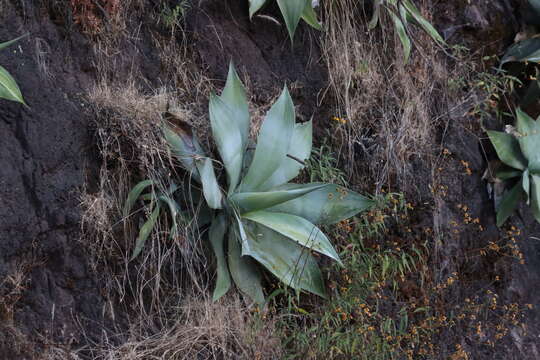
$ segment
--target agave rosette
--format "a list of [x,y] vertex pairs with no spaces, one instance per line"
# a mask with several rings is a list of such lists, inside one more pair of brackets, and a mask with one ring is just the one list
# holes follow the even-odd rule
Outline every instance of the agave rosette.
[[504,194],[497,208],[497,225],[501,226],[516,209],[521,199],[525,199],[529,205],[536,220],[540,223],[540,116],[536,121],[518,107],[516,114],[516,126],[510,133],[494,131],[487,131],[489,137],[496,150],[498,157],[505,166],[495,174],[499,179],[512,181],[516,181],[512,188]]
[[[213,297],[217,300],[228,291],[233,283],[244,293],[258,303],[264,303],[263,288],[261,284],[261,265],[280,280],[295,289],[307,291],[325,297],[325,289],[319,267],[312,253],[317,252],[339,262],[339,256],[327,237],[318,226],[336,223],[372,206],[374,201],[335,184],[321,183],[298,184],[289,182],[300,173],[311,153],[312,141],[312,122],[296,123],[294,105],[286,87],[266,115],[258,136],[256,147],[248,146],[250,119],[245,90],[234,68],[231,63],[225,88],[220,96],[210,95],[209,110],[212,133],[226,174],[227,186],[221,187],[213,167],[215,161],[206,156],[193,134],[186,136],[186,132],[173,131],[165,124],[164,132],[172,152],[193,178],[202,184],[202,192],[207,206],[215,211],[208,233],[210,242],[217,260],[217,279]],[[138,187],[128,198],[135,199],[142,193]],[[147,181],[140,186],[151,186]],[[162,202],[170,206],[164,197]]]

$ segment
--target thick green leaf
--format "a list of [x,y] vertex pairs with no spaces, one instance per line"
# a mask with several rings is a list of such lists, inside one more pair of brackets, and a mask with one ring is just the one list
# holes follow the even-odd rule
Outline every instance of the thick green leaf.
[[282,213],[263,211],[256,211],[242,215],[243,218],[256,222],[269,228],[283,235],[305,247],[324,254],[342,264],[337,253],[324,233],[317,227],[308,221],[298,216]]
[[259,190],[260,186],[273,174],[280,165],[282,160],[286,155],[295,126],[295,112],[292,100],[286,87],[275,104],[271,108],[267,114],[260,131],[257,145],[253,159],[240,187],[241,192],[255,191]]
[[209,207],[213,209],[222,209],[222,194],[217,181],[212,163],[212,159],[207,158],[196,160],[196,165],[200,175],[203,187],[203,193]]
[[508,62],[523,62],[527,61],[532,62],[540,62],[540,38],[531,38],[519,42],[509,47],[501,60],[501,65],[502,65]]
[[[353,216],[362,211],[369,209],[374,205],[374,201],[367,198],[357,193],[340,186],[332,184],[314,183],[301,186],[323,185],[322,187],[297,198],[266,209],[270,211],[286,213],[299,216],[315,224],[321,224],[325,225],[335,223]],[[301,185],[295,184],[289,184],[279,188],[292,190]]]
[[129,193],[123,210],[123,216],[127,218],[130,214],[130,212],[138,198],[144,190],[146,188],[155,184],[152,180],[143,180],[135,185]]
[[266,0],[249,0],[249,12],[250,20],[256,12],[266,3]]
[[502,180],[505,180],[521,176],[522,175],[522,171],[513,169],[513,168],[508,167],[504,166],[504,168],[496,172],[495,177]]
[[217,275],[216,286],[213,293],[213,300],[215,301],[222,297],[230,288],[231,282],[224,250],[224,241],[228,223],[224,214],[219,214],[212,222],[209,232],[209,237],[217,262]]
[[231,228],[229,232],[228,247],[228,262],[230,271],[233,279],[236,285],[242,292],[246,294],[255,302],[261,306],[264,302],[264,296],[261,281],[261,274],[256,264],[252,258],[248,256],[242,256],[240,243],[235,231]]
[[23,98],[20,90],[17,84],[14,79],[7,71],[4,67],[0,66],[0,98],[9,100],[19,102],[26,105]]
[[[233,116],[236,122],[242,138],[243,150],[244,151],[247,145],[249,134],[250,120],[248,104],[244,87],[236,71],[232,62],[229,65],[229,71],[225,87],[220,97],[229,107],[233,111]],[[229,191],[235,190],[233,189]]]
[[254,192],[238,193],[234,194],[228,199],[243,213],[252,211],[261,210],[286,202],[299,197],[323,187],[326,184],[311,184],[303,185],[303,184],[294,188],[288,189],[284,189],[270,190],[266,192]]
[[381,5],[382,5],[383,0],[374,0],[373,3],[373,14],[371,19],[368,25],[368,29],[371,30],[376,27],[379,21]]
[[519,145],[522,153],[528,162],[528,168],[532,171],[530,172],[540,173],[540,122],[537,122],[520,109],[518,108],[516,112],[516,127],[519,134],[518,139]]
[[325,298],[325,289],[321,273],[316,261],[310,253],[305,247],[301,246],[280,234],[270,229],[255,223],[251,223],[247,232],[251,250],[249,254],[251,256],[260,263],[285,284],[295,289],[308,291]]
[[536,175],[532,175],[531,178],[531,209],[536,221],[540,223],[540,176]]
[[310,0],[306,2],[306,5],[302,14],[302,19],[308,24],[312,27],[318,30],[322,30],[322,28],[321,24],[317,21],[317,16],[313,8],[311,0]]
[[524,170],[527,166],[527,162],[522,153],[520,149],[519,143],[517,139],[513,136],[509,134],[501,132],[495,131],[487,131],[489,137],[495,149],[500,160],[504,163],[509,166],[520,170]]
[[518,182],[511,190],[506,192],[503,196],[497,210],[497,226],[502,226],[509,216],[511,216],[514,211],[517,207],[523,193],[522,186],[521,182]]
[[410,14],[415,21],[423,28],[430,37],[441,44],[443,44],[446,42],[444,40],[430,22],[425,19],[421,14],[417,7],[409,0],[403,0],[402,3],[403,5]]
[[26,34],[25,34],[9,41],[8,41],[1,43],[0,44],[0,50],[1,50],[11,45],[21,39],[29,35],[28,33]]
[[[260,190],[267,190],[280,185],[284,184],[298,176],[299,172],[306,166],[299,161],[303,162],[308,159],[311,153],[312,143],[312,121],[301,124],[296,124],[294,130],[290,143],[288,147],[287,155],[283,157],[279,166],[269,178],[260,186]],[[291,158],[290,156],[294,157],[295,159]]]
[[179,122],[177,126],[174,126],[174,129],[168,125],[164,123],[162,129],[165,138],[174,156],[179,160],[181,165],[191,174],[196,181],[200,182],[200,177],[195,163],[195,159],[205,157],[205,154],[196,136],[192,132],[191,128],[188,124]]
[[147,239],[154,227],[159,216],[161,208],[159,202],[156,202],[155,206],[150,216],[140,229],[139,232],[138,239],[137,237],[135,248],[132,254],[131,259],[132,260],[138,256],[142,250]]
[[400,19],[393,11],[389,9],[389,12],[392,18],[399,38],[402,44],[404,53],[404,63],[406,64],[409,59],[412,46],[409,36],[408,36],[404,25]]
[[311,4],[311,0],[281,0],[277,0],[278,5],[284,18],[289,35],[292,42],[296,28],[308,2],[309,1]]
[[238,184],[242,167],[244,146],[241,133],[238,122],[235,118],[235,113],[225,102],[215,95],[211,93],[209,106],[210,118],[213,136],[227,172],[229,185],[229,189],[234,189]]
[[529,175],[530,177],[529,170],[527,169],[523,172],[522,179],[522,187],[524,192],[526,196],[526,200],[527,204],[529,204],[530,188],[530,180]]

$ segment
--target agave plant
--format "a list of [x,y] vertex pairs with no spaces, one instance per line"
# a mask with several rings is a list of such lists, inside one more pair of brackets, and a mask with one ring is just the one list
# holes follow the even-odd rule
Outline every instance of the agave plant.
[[418,9],[411,0],[373,0],[373,14],[368,26],[370,30],[377,26],[382,8],[386,10],[392,19],[397,33],[403,47],[405,64],[407,63],[410,56],[412,46],[408,31],[408,24],[412,22],[422,27],[431,38],[440,44],[445,44],[444,40],[430,22],[423,17]]
[[[20,90],[15,80],[4,67],[0,66],[0,98],[9,100],[19,102],[26,105],[23,98]],[[6,42],[0,43],[0,50],[5,48],[14,43],[27,35],[22,36],[17,38]]]
[[[213,298],[218,299],[228,291],[233,282],[244,293],[258,303],[264,302],[260,268],[264,268],[280,280],[295,289],[307,291],[325,297],[325,289],[320,270],[313,252],[322,254],[340,263],[339,256],[327,237],[317,226],[336,223],[374,205],[373,200],[334,184],[322,183],[297,184],[288,182],[299,175],[311,153],[312,141],[312,122],[296,123],[294,106],[286,87],[266,115],[259,133],[256,146],[251,146],[249,138],[250,117],[244,87],[231,63],[225,88],[220,96],[210,94],[209,113],[212,132],[226,174],[227,186],[221,187],[212,165],[217,162],[206,155],[195,136],[185,129],[174,129],[165,123],[163,131],[172,152],[195,181],[200,182],[206,206],[214,211],[208,234],[210,243],[217,260],[217,279]],[[175,188],[158,195],[147,194],[146,199],[152,202],[151,215],[140,231],[134,254],[138,254],[159,214],[161,205],[165,204],[171,211],[180,211],[171,201]],[[140,194],[152,182],[147,181],[137,184],[130,194],[126,206],[126,215]]]
[[525,199],[530,206],[535,219],[540,223],[540,116],[536,121],[524,112],[518,108],[516,112],[516,128],[509,127],[509,132],[487,131],[487,132],[500,160],[505,166],[497,172],[496,177],[502,180],[510,180],[516,183],[505,193],[497,208],[497,225],[501,226],[517,207],[521,199]]
[[524,15],[526,15],[524,21],[532,28],[519,34],[522,40],[509,47],[501,59],[501,65],[502,65],[508,62],[533,62],[540,63],[540,38],[538,38],[538,26],[540,26],[540,0],[528,0],[525,8]]
[[[312,0],[277,0],[277,2],[285,22],[291,41],[293,40],[294,34],[300,20],[301,19],[317,30],[321,30],[321,26],[317,19],[313,6]],[[266,4],[267,0],[249,0],[249,12],[250,18]]]

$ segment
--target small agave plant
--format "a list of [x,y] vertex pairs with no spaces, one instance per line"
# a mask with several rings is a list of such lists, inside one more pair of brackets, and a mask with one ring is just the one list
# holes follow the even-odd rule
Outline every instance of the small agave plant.
[[[318,30],[323,29],[317,19],[316,13],[313,8],[313,4],[312,0],[277,0],[278,5],[282,14],[290,37],[292,41],[300,19],[302,19],[312,27]],[[249,0],[249,14],[250,18],[266,4],[268,0]]]
[[444,40],[430,22],[423,17],[418,9],[411,0],[373,0],[373,14],[368,26],[370,30],[376,27],[379,21],[380,13],[382,8],[386,10],[392,19],[395,29],[402,44],[404,53],[404,62],[407,63],[409,58],[412,47],[411,41],[408,32],[408,23],[415,23],[423,28],[428,35],[439,44],[445,44]]
[[[4,67],[0,66],[0,98],[9,100],[19,102],[26,105],[20,90],[15,80]],[[27,35],[24,35],[14,39],[6,42],[0,43],[0,50],[6,48]]]
[[501,226],[515,210],[520,200],[524,198],[530,207],[535,218],[540,223],[540,116],[536,121],[524,112],[518,108],[516,112],[516,128],[509,127],[509,132],[487,131],[489,137],[496,150],[498,157],[505,166],[497,172],[496,177],[502,180],[516,181],[512,188],[505,193],[497,208],[497,225]]
[[[202,185],[203,198],[213,214],[208,236],[217,260],[217,281],[213,296],[216,301],[230,289],[232,282],[243,292],[260,305],[264,302],[260,268],[264,268],[293,289],[306,291],[325,297],[325,289],[320,269],[312,252],[320,253],[340,263],[339,256],[327,237],[317,226],[336,223],[374,205],[372,200],[337,185],[322,183],[297,184],[291,182],[305,166],[305,160],[310,156],[312,144],[312,122],[296,123],[294,106],[286,86],[276,102],[267,113],[259,133],[256,147],[249,145],[250,118],[244,87],[231,63],[225,88],[220,96],[210,94],[209,113],[213,137],[226,172],[227,186],[222,188],[212,165],[217,162],[206,155],[195,136],[190,131],[174,129],[164,124],[163,131],[172,152],[195,181]],[[154,205],[147,223],[141,228],[134,255],[139,253],[159,214],[160,203],[169,208],[174,217],[181,209],[172,199],[177,189],[173,188],[158,195],[147,197]],[[128,198],[126,215],[145,187],[153,184],[147,180],[135,186]]]

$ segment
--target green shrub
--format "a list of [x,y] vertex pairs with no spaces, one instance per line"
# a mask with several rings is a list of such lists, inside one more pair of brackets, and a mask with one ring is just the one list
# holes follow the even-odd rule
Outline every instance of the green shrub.
[[408,33],[408,24],[411,22],[415,23],[423,28],[429,36],[439,44],[445,44],[445,42],[435,28],[423,17],[418,9],[411,0],[373,0],[373,15],[369,25],[369,29],[372,29],[376,27],[379,21],[380,13],[382,7],[386,10],[392,19],[397,33],[402,44],[404,52],[404,58],[406,64],[409,58],[412,47],[410,37]]
[[[303,168],[312,148],[312,122],[295,123],[295,109],[286,86],[276,102],[269,110],[260,130],[256,147],[249,145],[250,116],[244,88],[233,66],[231,64],[226,85],[221,96],[210,95],[209,111],[212,133],[226,173],[228,188],[222,188],[215,173],[213,164],[218,162],[208,157],[188,127],[175,129],[165,124],[162,129],[172,152],[195,181],[200,183],[205,204],[212,212],[208,236],[217,260],[217,281],[213,298],[218,299],[228,291],[232,282],[244,293],[260,304],[264,302],[259,264],[287,285],[297,290],[304,290],[325,297],[325,289],[319,267],[312,252],[319,252],[340,263],[339,256],[326,236],[315,224],[326,225],[338,222],[373,206],[373,201],[338,185],[323,183],[298,184],[288,182],[296,177]],[[173,219],[182,212],[174,198],[177,186],[168,190],[142,195],[143,199],[150,201],[150,217],[140,230],[133,256],[137,256],[154,225],[163,205],[169,208]],[[144,190],[152,185],[152,181],[146,180],[136,185],[129,194],[125,209],[126,216]]]
[[[20,90],[15,80],[4,67],[0,66],[0,98],[9,100],[19,102],[26,105],[23,98]],[[1,50],[7,47],[27,35],[22,36],[17,38],[0,44],[0,50]]]
[[[312,0],[277,0],[278,5],[284,18],[289,35],[292,42],[295,31],[300,20],[301,19],[317,30],[321,30],[321,26],[318,21],[312,5]],[[255,13],[268,1],[266,0],[249,0],[249,13],[251,19]]]
[[516,124],[515,128],[510,127],[509,133],[494,131],[487,132],[499,158],[505,166],[497,172],[496,177],[502,180],[514,181],[515,183],[510,190],[505,193],[497,208],[497,225],[501,226],[517,207],[521,199],[525,199],[530,206],[536,220],[540,223],[540,116],[536,121],[524,112],[518,108],[516,112]]

